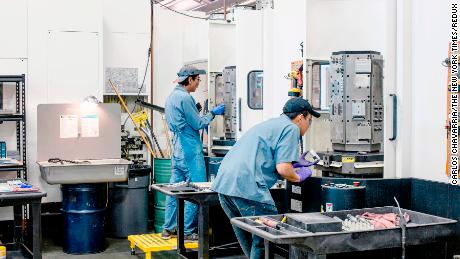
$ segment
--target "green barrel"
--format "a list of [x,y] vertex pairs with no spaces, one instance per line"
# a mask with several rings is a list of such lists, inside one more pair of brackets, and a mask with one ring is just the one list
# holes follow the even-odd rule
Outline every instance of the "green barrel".
[[[166,195],[163,194],[155,190],[154,195],[154,229],[156,233],[160,232],[162,231],[162,227],[164,223],[165,211],[165,205]],[[169,183],[171,175],[171,159],[154,158],[154,183]]]
[[164,221],[165,215],[165,207],[160,207],[154,206],[154,212],[155,216],[154,223],[154,231],[155,233],[159,233],[162,232],[163,228]]

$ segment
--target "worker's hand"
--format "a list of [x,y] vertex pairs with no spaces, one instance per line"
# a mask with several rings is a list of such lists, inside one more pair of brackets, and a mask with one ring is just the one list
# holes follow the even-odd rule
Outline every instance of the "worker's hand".
[[296,173],[299,177],[300,178],[299,182],[302,182],[306,179],[312,175],[312,172],[310,168],[308,167],[301,167],[296,169]]
[[[305,167],[309,167],[313,165],[315,165],[319,162],[319,158],[312,162],[308,161],[305,157],[309,154],[309,151],[305,151],[307,152],[302,153],[299,158],[297,163],[294,163],[293,166],[294,168]],[[312,157],[315,158],[315,156]]]
[[211,112],[214,115],[223,115],[225,111],[225,105],[223,104],[221,104],[217,106],[212,109]]
[[300,163],[294,163],[291,165],[295,168],[308,167]]
[[304,158],[308,155],[309,151],[305,151],[307,152],[302,153],[299,158],[298,163],[301,164],[306,164],[309,162]]

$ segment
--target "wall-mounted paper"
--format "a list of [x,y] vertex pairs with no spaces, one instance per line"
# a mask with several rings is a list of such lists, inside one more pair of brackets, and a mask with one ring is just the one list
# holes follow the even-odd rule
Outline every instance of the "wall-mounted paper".
[[81,137],[99,137],[99,119],[97,115],[85,115],[81,117]]
[[78,136],[78,116],[76,115],[60,115],[60,138],[77,138]]

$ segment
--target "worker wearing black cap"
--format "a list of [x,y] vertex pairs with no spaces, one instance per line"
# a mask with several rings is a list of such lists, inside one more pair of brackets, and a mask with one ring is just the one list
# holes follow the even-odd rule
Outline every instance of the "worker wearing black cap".
[[[296,163],[299,159],[299,150],[298,146],[300,137],[306,133],[312,122],[312,116],[319,118],[319,113],[314,110],[307,100],[297,97],[287,101],[280,116],[261,123],[255,126],[243,135],[226,155],[222,162],[211,189],[218,193],[221,206],[226,214],[230,219],[234,217],[277,214],[277,209],[269,191],[276,181],[283,178],[291,182],[301,182],[312,175],[311,169]],[[264,243],[262,239],[256,236],[252,236],[248,233],[236,227],[233,227],[238,240],[246,256],[250,258],[262,258],[264,254]]]

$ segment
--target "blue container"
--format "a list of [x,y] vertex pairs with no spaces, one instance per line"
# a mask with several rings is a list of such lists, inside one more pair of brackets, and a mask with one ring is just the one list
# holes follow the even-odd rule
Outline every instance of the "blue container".
[[107,188],[106,184],[74,184],[72,185],[61,185],[62,197],[62,205],[64,233],[63,240],[63,249],[65,253],[72,254],[78,254],[99,253],[105,250],[104,218],[107,198],[106,196]]
[[7,156],[7,149],[6,142],[2,141],[0,141],[0,158],[6,158]]

